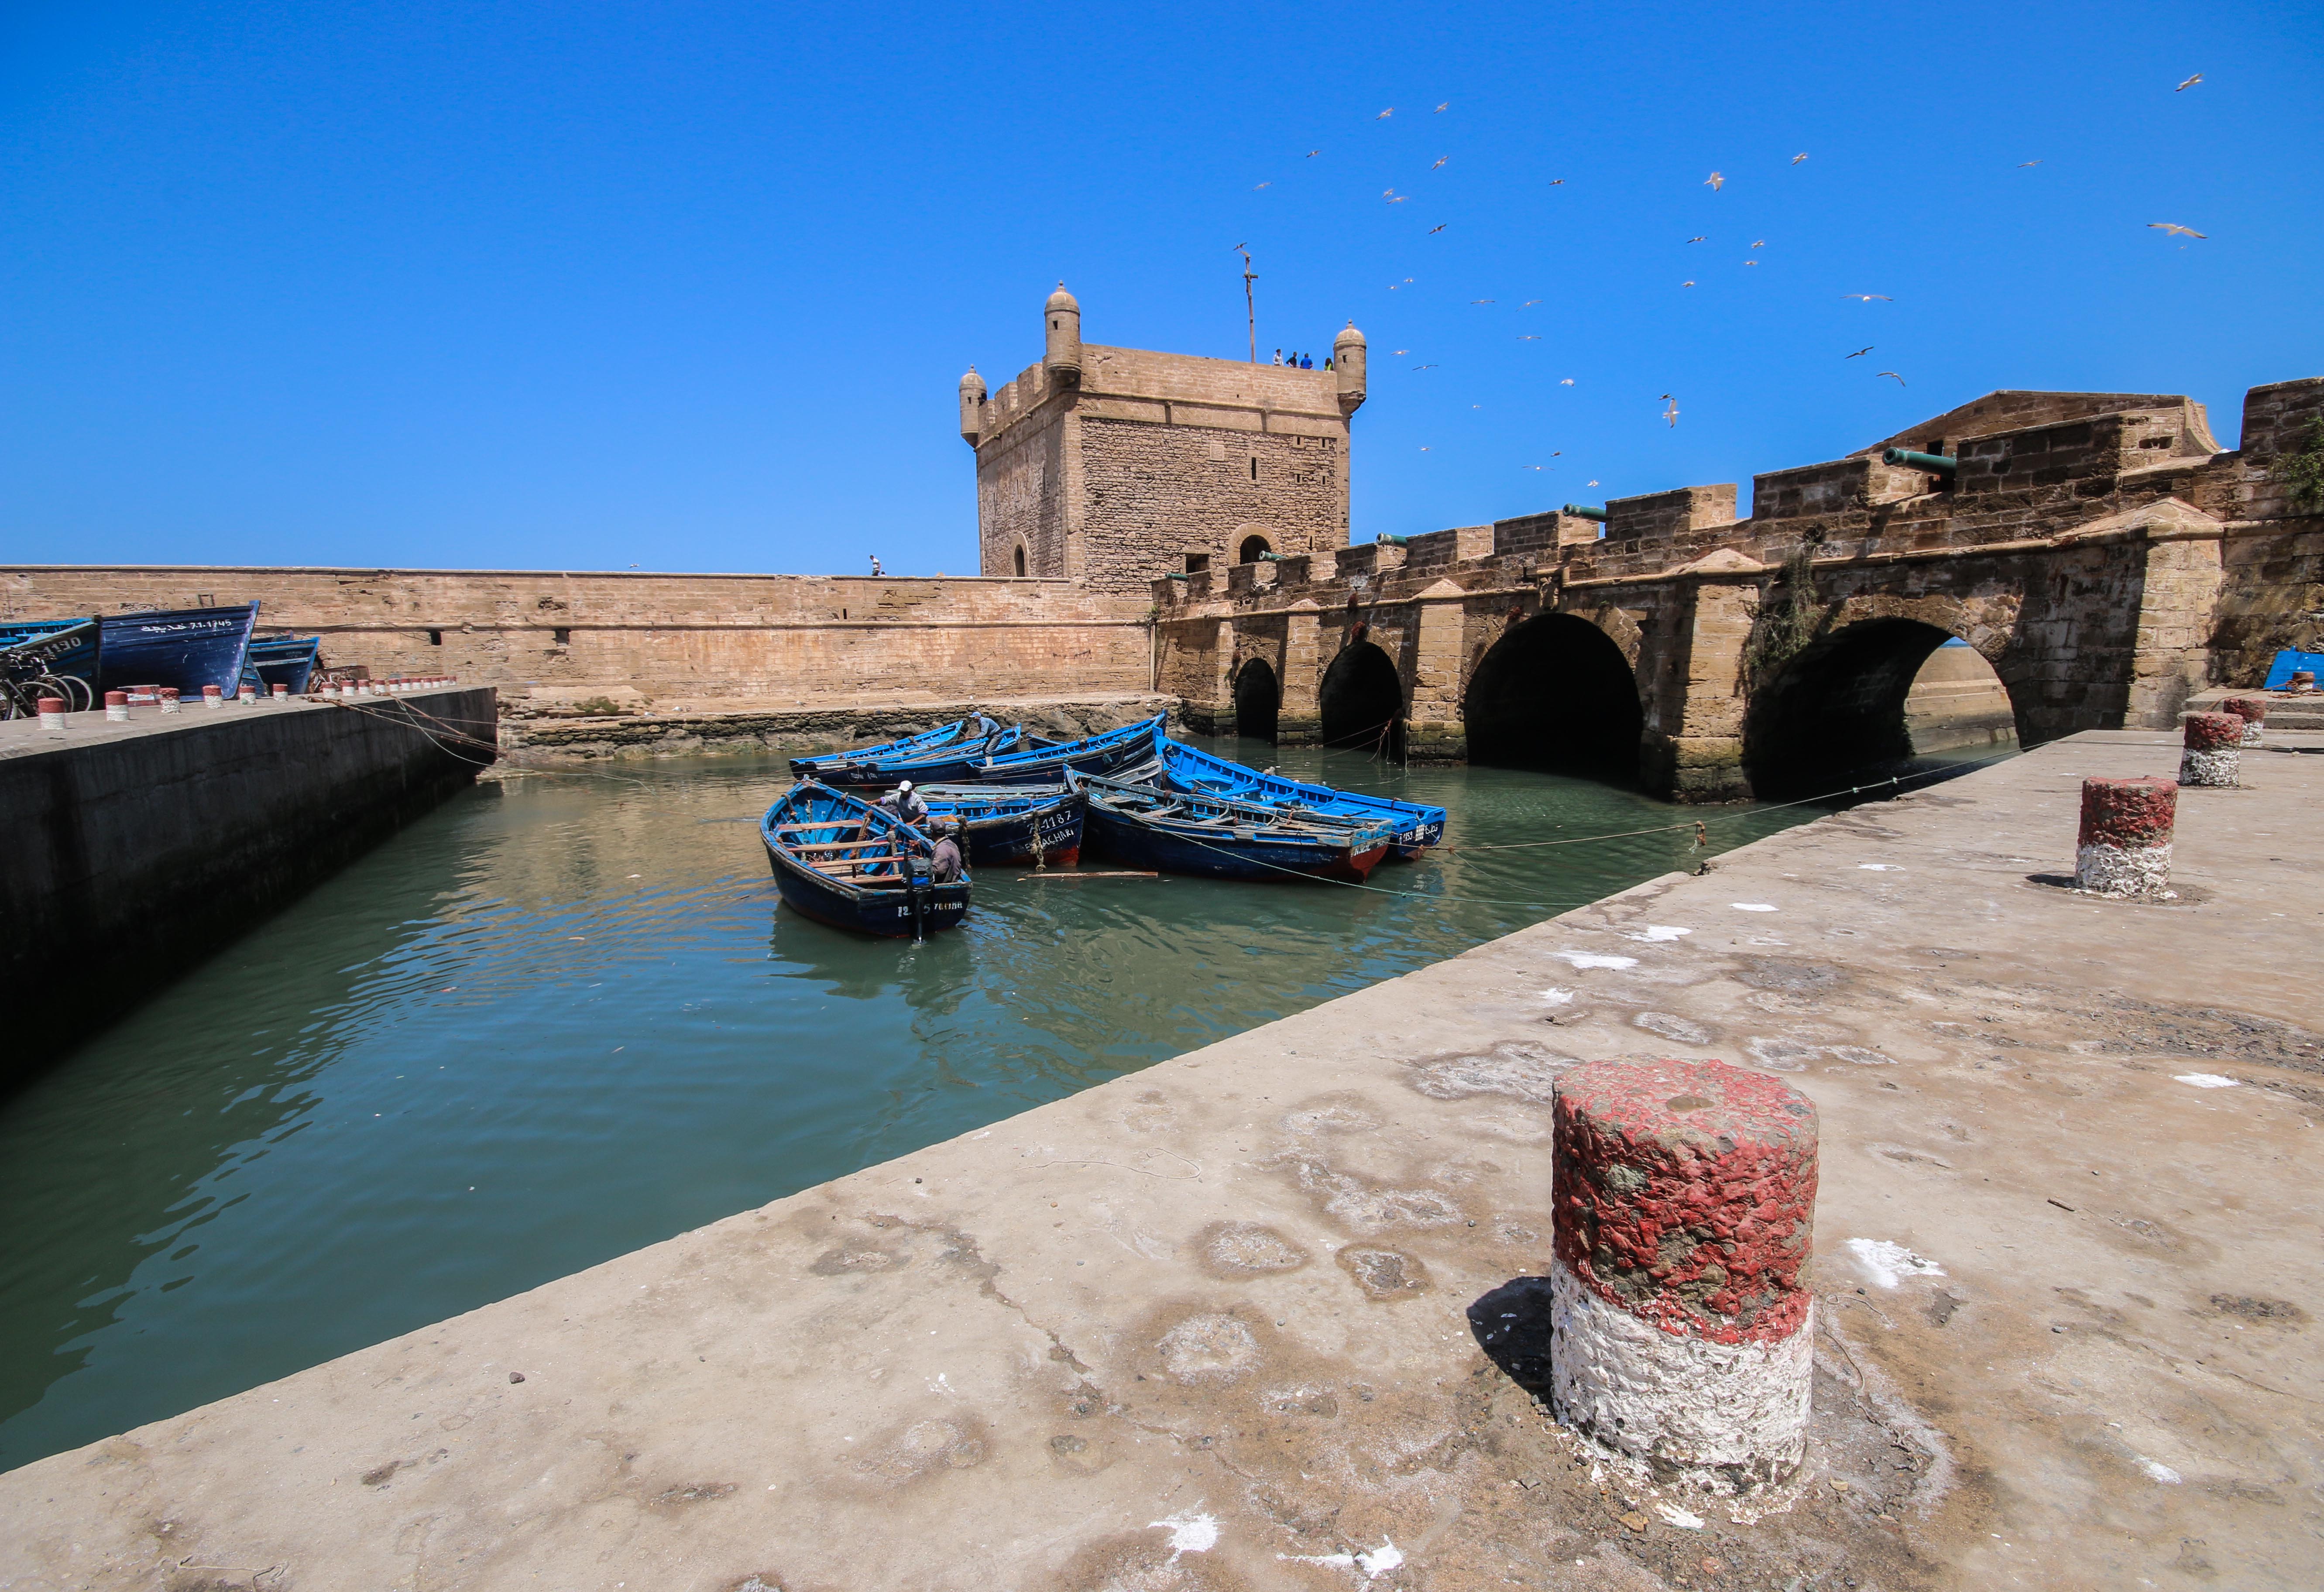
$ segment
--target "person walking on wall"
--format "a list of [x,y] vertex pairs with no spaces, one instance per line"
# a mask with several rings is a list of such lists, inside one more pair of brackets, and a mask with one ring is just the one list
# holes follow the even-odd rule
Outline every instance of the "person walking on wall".
[[875,577],[884,576],[884,569],[881,561],[875,554],[869,557],[872,568],[872,575]]

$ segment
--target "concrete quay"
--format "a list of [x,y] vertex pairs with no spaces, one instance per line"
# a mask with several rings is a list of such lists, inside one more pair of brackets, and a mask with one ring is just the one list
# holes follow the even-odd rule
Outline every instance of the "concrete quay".
[[588,759],[770,751],[785,755],[809,755],[901,739],[981,712],[1004,723],[1024,722],[1050,736],[1073,738],[1125,725],[1157,713],[1178,714],[1179,699],[1152,693],[1104,694],[946,700],[927,695],[910,696],[873,695],[822,704],[760,704],[676,712],[531,712],[508,714],[500,722],[503,750]]
[[[2324,897],[2302,818],[2324,795],[2324,737],[2284,735],[2243,759],[2243,787],[2181,795],[2173,900],[2103,901],[2070,891],[2081,778],[2172,772],[2177,734],[2084,732],[1923,793],[1824,818],[1350,997],[263,1387],[0,1477],[0,1588],[619,1588],[810,1592],[872,1588],[2056,1588],[2312,1587],[2324,1508],[2319,1336],[2324,1278],[2315,1196],[2324,1068],[2309,977]],[[1814,1407],[1804,1472],[1753,1522],[1593,1459],[1545,1417],[1552,1086],[1579,1060],[1711,1055],[1778,1072],[1821,1112]],[[1458,859],[1379,877],[1406,889]]]
[[129,722],[108,722],[101,711],[61,715],[63,725],[27,720],[0,722],[0,972],[13,994],[12,1042],[0,1054],[0,1087],[118,1014],[141,993],[196,965],[249,922],[289,900],[468,781],[493,760],[496,698],[492,688],[453,687],[361,701],[265,701],[207,709],[197,701],[175,713],[141,705]]

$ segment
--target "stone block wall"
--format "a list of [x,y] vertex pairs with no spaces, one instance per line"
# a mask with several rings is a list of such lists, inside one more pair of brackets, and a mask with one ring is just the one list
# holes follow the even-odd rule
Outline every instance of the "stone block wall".
[[1606,538],[1617,540],[1665,540],[1682,532],[1733,524],[1738,495],[1734,483],[1687,487],[1630,498],[1608,500]]
[[1216,568],[1232,564],[1243,537],[1257,532],[1278,553],[1305,553],[1338,546],[1346,534],[1339,506],[1342,452],[1337,437],[1111,421],[1084,416],[1079,422],[1084,505],[1082,522],[1089,581],[1102,590],[1142,591],[1161,562],[1167,569],[1189,553],[1207,555]]

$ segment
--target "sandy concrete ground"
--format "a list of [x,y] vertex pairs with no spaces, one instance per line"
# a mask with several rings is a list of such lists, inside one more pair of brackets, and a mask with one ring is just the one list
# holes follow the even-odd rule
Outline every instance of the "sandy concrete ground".
[[[0,1477],[0,1587],[42,1587],[1047,1588],[2314,1587],[2323,1559],[2318,1397],[2324,1041],[2308,1028],[2323,891],[2305,818],[2324,794],[2324,757],[2286,748],[2246,758],[2246,789],[2184,793],[2175,902],[2099,902],[2067,890],[2080,777],[2172,770],[2175,734],[2089,733],[1921,795],[1825,819],[1357,995],[263,1388]],[[1785,1072],[1821,1109],[1817,1412],[1809,1471],[1754,1524],[1591,1464],[1539,1412],[1551,1084],[1575,1057],[1712,1054]],[[1425,885],[1426,863],[1375,876],[1390,888]]]

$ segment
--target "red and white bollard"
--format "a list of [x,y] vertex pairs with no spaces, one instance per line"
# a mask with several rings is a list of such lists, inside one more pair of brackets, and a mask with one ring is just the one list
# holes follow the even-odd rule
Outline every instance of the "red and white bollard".
[[181,694],[180,688],[164,686],[159,692],[161,712],[166,714],[179,713],[181,708]]
[[255,686],[244,683],[238,687],[236,698],[239,703],[245,704],[255,704],[259,699],[259,694]]
[[2159,776],[2126,778],[2087,778],[2083,783],[2075,878],[2078,889],[2112,897],[2158,896],[2167,891],[2178,785]]
[[124,722],[130,721],[129,699],[126,691],[114,690],[105,693],[105,716],[107,721]]
[[37,702],[37,713],[40,723],[52,735],[60,736],[65,733],[68,724],[67,715],[69,705],[65,699],[51,696],[42,696]]
[[2265,709],[2264,702],[2258,698],[2238,696],[2225,699],[2220,711],[2243,720],[2243,732],[2239,745],[2246,747],[2255,747],[2263,744]]
[[287,704],[290,695],[287,684],[274,683],[271,688],[271,699],[276,704]]
[[2199,713],[2187,715],[2184,722],[2184,746],[2178,780],[2181,787],[2215,787],[2236,786],[2238,782],[2240,745],[2243,740],[2245,720],[2227,713]]
[[1817,1182],[1817,1115],[1811,1100],[1776,1079],[1720,1062],[1671,1059],[1639,1063],[1592,1062],[1572,1069],[1557,1084],[1554,1114],[1553,1408],[1559,1420],[1607,1447],[1646,1464],[1658,1481],[1680,1481],[1729,1496],[1782,1483],[1799,1468],[1804,1450],[1812,1369],[1812,1296],[1804,1284]]
[[214,685],[203,686],[204,705],[206,709],[214,709],[220,708],[225,704],[222,688]]

